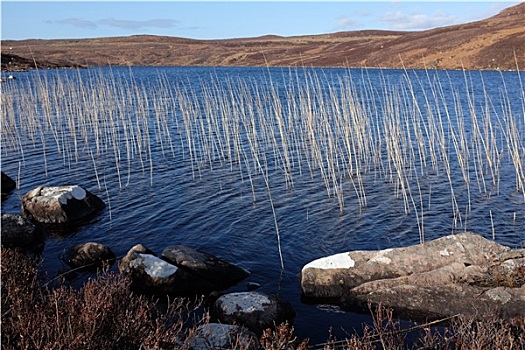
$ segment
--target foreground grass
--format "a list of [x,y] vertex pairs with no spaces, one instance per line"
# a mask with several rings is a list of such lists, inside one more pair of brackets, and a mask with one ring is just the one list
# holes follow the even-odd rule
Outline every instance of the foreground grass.
[[[43,285],[45,277],[38,273],[38,260],[16,251],[1,249],[1,343],[2,349],[191,349],[188,341],[198,326],[209,321],[201,303],[182,298],[173,300],[166,306],[161,307],[147,298],[131,292],[127,281],[115,273],[101,274],[96,278],[91,279],[79,290],[62,285],[55,286]],[[401,329],[390,309],[380,308],[372,312],[372,324],[363,326],[363,335],[354,335],[347,339],[339,340],[330,337],[325,344],[309,345],[307,339],[301,341],[295,336],[293,327],[282,325],[275,330],[267,330],[260,338],[262,349],[408,349],[523,349],[525,345],[525,320],[515,320],[508,322],[497,320],[474,320],[462,317],[455,319],[446,327],[441,327],[439,331],[426,327],[419,328],[419,337],[407,346],[407,334],[413,330]]]

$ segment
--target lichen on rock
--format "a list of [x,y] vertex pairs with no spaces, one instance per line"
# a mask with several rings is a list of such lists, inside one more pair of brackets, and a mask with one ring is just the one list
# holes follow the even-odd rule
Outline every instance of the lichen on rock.
[[62,224],[79,222],[86,219],[105,207],[105,203],[97,196],[77,185],[48,187],[40,186],[26,193],[22,198],[22,204],[21,211],[23,215],[33,221],[44,224]]
[[[505,318],[517,317],[525,317],[525,253],[525,249],[512,249],[473,233],[468,232],[448,236],[412,246],[373,251],[351,251],[319,259],[305,265],[301,273],[301,284],[303,295],[311,301],[334,302],[347,309],[361,309],[366,312],[369,303],[387,306],[407,315],[432,318],[462,314],[476,316],[488,313],[498,315]],[[343,257],[351,257],[353,261],[352,269],[347,265],[334,263]]]

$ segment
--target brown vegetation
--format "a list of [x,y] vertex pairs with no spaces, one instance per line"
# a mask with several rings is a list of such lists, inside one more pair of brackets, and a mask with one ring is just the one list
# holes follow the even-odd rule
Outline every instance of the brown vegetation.
[[[61,66],[69,67],[82,66],[232,66],[282,66],[357,67],[456,69],[513,69],[525,67],[525,2],[507,9],[495,16],[481,21],[415,32],[403,32],[368,30],[319,35],[290,37],[268,36],[253,38],[218,40],[201,40],[145,35],[122,37],[74,40],[42,40],[2,41],[2,55],[10,54],[21,59],[9,60],[2,58],[2,70],[13,70],[32,67],[34,59],[41,68]],[[25,60],[26,64],[20,64],[21,60]]]
[[[38,272],[38,260],[16,251],[2,248],[1,253],[1,339],[2,349],[188,349],[187,340],[194,330],[194,326],[206,322],[207,318],[196,319],[194,311],[200,304],[191,303],[186,299],[175,299],[166,309],[162,309],[148,299],[130,292],[129,282],[114,273],[103,274],[89,281],[79,290],[61,285],[53,287],[43,286],[44,278]],[[515,320],[509,323],[497,320],[477,321],[462,317],[454,318],[448,328],[432,329],[430,324],[412,329],[402,329],[394,319],[392,310],[380,307],[372,310],[372,325],[364,325],[364,335],[352,335],[342,341],[331,337],[325,344],[309,346],[307,340],[298,340],[291,326],[284,324],[273,330],[266,330],[260,340],[263,350],[296,349],[405,349],[407,336],[410,332],[419,331],[420,337],[412,342],[419,349],[465,350],[476,349],[522,349],[525,345],[525,320]]]
[[1,289],[2,329],[2,349],[154,349],[173,347],[183,333],[183,326],[192,309],[189,303],[182,299],[174,301],[166,310],[161,312],[155,304],[143,297],[130,292],[128,282],[116,274],[102,275],[98,278],[90,280],[78,291],[62,285],[55,288],[42,287],[43,277],[38,275],[36,260],[31,259],[16,251],[2,249],[2,285]]

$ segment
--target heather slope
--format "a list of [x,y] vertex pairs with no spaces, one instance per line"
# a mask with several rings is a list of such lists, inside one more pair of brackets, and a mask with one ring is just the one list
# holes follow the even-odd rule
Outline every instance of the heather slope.
[[[26,62],[36,62],[40,67],[67,66],[103,66],[107,65],[156,66],[283,66],[414,68],[464,69],[513,69],[525,67],[525,2],[504,10],[497,15],[481,21],[414,32],[401,32],[372,30],[347,32],[310,36],[283,37],[275,36],[221,40],[196,40],[181,38],[144,35],[135,36],[72,40],[40,40],[2,41],[2,70],[24,69],[31,65]],[[9,59],[6,54],[16,55]]]

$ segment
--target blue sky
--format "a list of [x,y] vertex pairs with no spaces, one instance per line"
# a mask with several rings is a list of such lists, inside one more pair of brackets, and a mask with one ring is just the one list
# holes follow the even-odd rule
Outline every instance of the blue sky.
[[468,1],[464,2],[446,1],[437,2],[400,0],[375,2],[363,1],[212,1],[205,2],[201,1],[93,1],[89,2],[71,1],[9,1],[1,0],[1,39],[35,39],[87,38],[144,34],[162,35],[201,39],[216,39],[254,37],[269,34],[285,36],[331,33],[341,31],[370,29],[391,30],[420,30],[480,20],[496,14],[503,9],[520,2],[484,1]]

